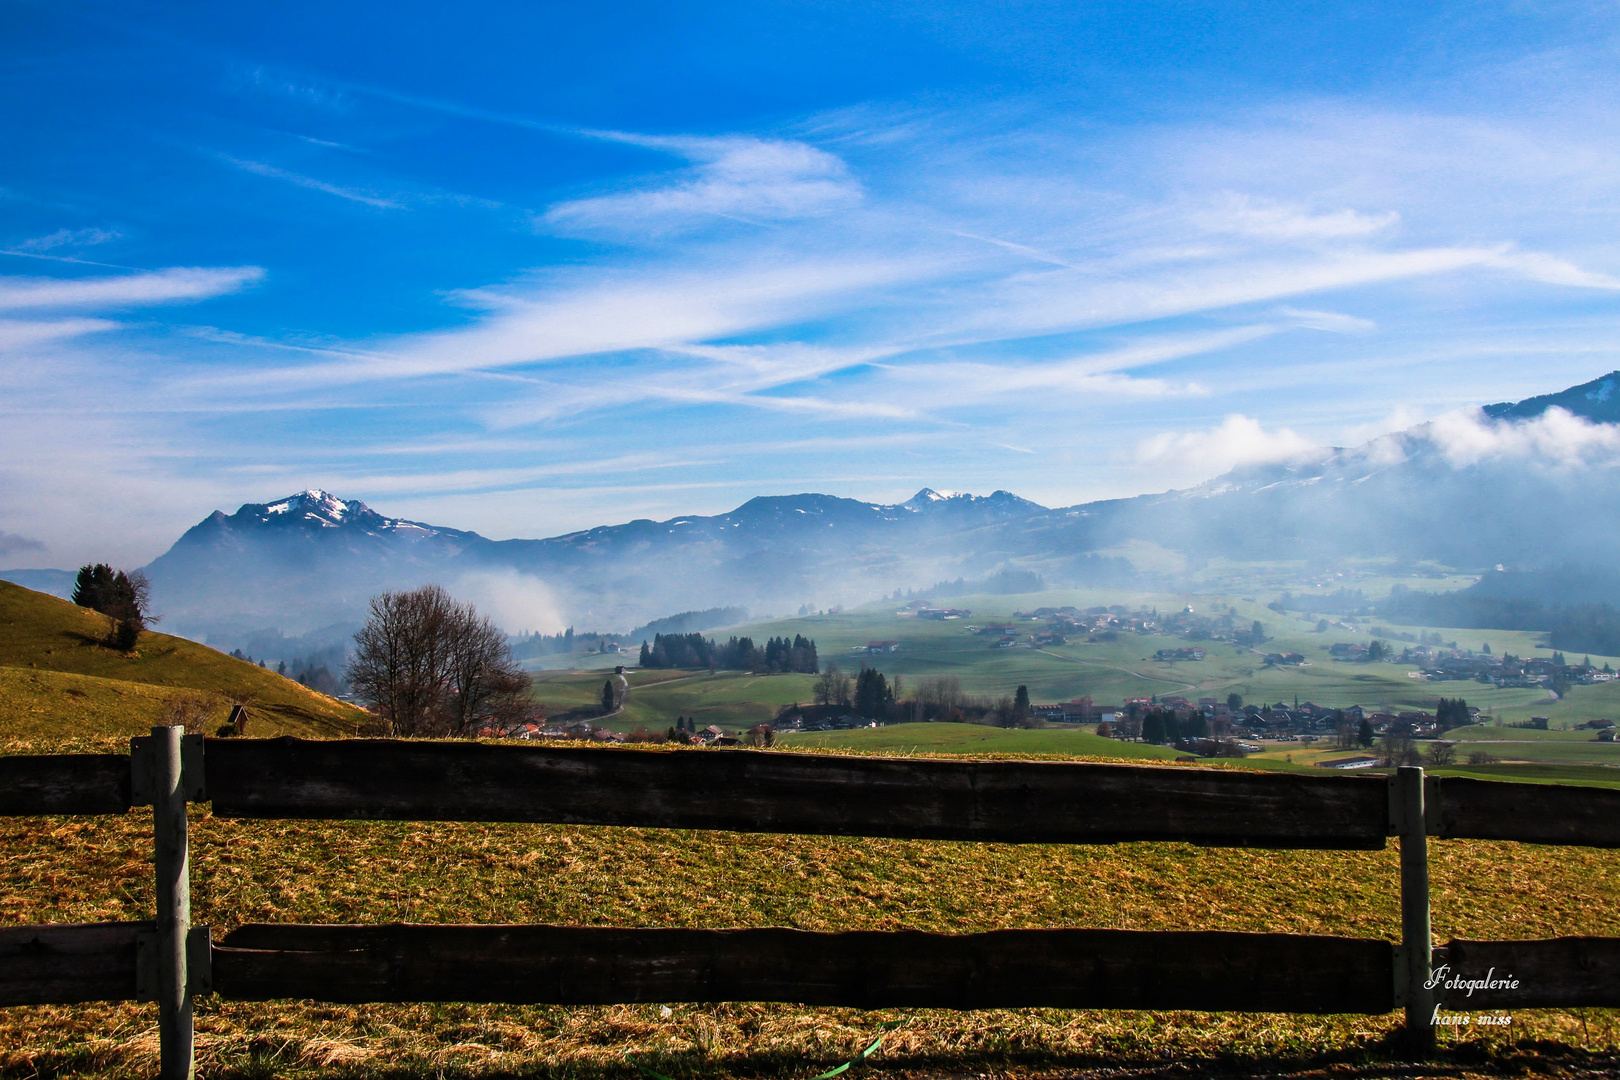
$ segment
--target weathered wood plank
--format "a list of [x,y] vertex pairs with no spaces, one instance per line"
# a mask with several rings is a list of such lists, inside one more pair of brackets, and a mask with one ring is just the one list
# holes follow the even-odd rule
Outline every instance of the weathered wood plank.
[[1482,780],[1465,777],[1444,777],[1439,779],[1438,811],[1438,836],[1449,837],[1602,847],[1620,846],[1620,790],[1560,785],[1550,785]]
[[1446,945],[1442,966],[1434,969],[1441,979],[1439,989],[1446,1009],[1533,1007],[1620,1007],[1620,938],[1565,937],[1553,939],[1506,941],[1453,940]]
[[860,1007],[1189,1009],[1314,1013],[1382,1013],[1393,1008],[1393,948],[1385,941],[1298,935],[1100,930],[1009,930],[959,935],[915,931],[819,933],[777,928],[723,930],[434,925],[328,926],[258,924],[241,927],[214,949],[215,992],[237,1001],[298,998],[343,1002],[463,1001],[568,1004],[704,1001],[775,1001]]
[[71,814],[123,814],[130,808],[130,760],[127,754],[54,754],[0,757],[0,816],[66,815]]
[[50,924],[0,928],[0,1006],[134,1000],[136,996],[136,934],[154,931],[153,923]]
[[1047,762],[918,760],[742,751],[640,751],[429,743],[380,740],[309,741],[290,739],[207,741],[208,790],[217,815],[232,817],[515,821],[1035,843],[1099,843],[1140,840],[1182,840],[1200,844],[1372,849],[1384,846],[1388,820],[1387,786],[1382,778],[1325,777],[1204,769]]

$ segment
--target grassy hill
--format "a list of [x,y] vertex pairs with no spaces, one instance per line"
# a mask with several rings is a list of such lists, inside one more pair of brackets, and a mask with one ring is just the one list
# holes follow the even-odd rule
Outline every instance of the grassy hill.
[[122,743],[131,735],[146,733],[162,716],[168,703],[181,694],[207,698],[210,724],[224,723],[234,702],[249,708],[251,735],[352,735],[366,716],[362,710],[310,690],[289,679],[185,639],[154,632],[143,633],[136,653],[126,656],[100,644],[106,629],[105,617],[52,596],[0,581],[0,752],[27,752],[34,746],[77,750]]

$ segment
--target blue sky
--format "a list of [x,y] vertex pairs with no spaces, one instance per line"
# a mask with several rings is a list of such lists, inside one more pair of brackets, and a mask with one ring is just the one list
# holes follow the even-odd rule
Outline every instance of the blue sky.
[[1462,407],[1558,389],[1619,367],[1617,17],[1611,4],[862,3],[514,4],[0,3],[0,566],[144,563],[205,514],[317,485],[392,513],[502,536],[545,536],[599,523],[727,509],[754,495],[813,490],[876,500],[901,500],[920,487],[1013,491],[1051,506],[1184,485],[1313,444],[1348,444]]

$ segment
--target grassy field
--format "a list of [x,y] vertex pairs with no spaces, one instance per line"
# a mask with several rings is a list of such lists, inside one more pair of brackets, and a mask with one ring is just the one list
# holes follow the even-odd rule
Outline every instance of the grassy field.
[[[1268,610],[1260,597],[1146,594],[1114,590],[1057,591],[1011,596],[972,595],[941,601],[974,611],[969,620],[921,621],[895,603],[752,625],[734,631],[760,638],[800,634],[816,639],[821,657],[852,672],[867,663],[905,686],[928,676],[955,676],[970,695],[1002,696],[1025,684],[1036,703],[1090,696],[1100,704],[1119,703],[1125,696],[1176,695],[1222,698],[1234,691],[1250,702],[1314,701],[1320,705],[1432,709],[1438,696],[1462,696],[1500,724],[1544,714],[1558,730],[1598,717],[1620,717],[1620,682],[1573,688],[1563,701],[1540,689],[1501,689],[1476,683],[1429,683],[1407,664],[1334,662],[1326,652],[1335,641],[1366,643],[1371,635],[1336,627],[1318,634],[1316,621]],[[1209,643],[1205,661],[1167,663],[1150,658],[1176,638],[1127,635],[1114,642],[1076,642],[1051,648],[995,648],[989,638],[972,634],[967,626],[1011,619],[1014,613],[1044,606],[1116,604],[1134,608],[1228,612],[1241,624],[1261,620],[1270,638],[1263,651],[1294,651],[1309,658],[1302,666],[1266,666],[1261,652],[1224,643]],[[610,729],[664,731],[678,714],[736,731],[771,718],[782,705],[811,700],[813,676],[758,675],[736,672],[640,671],[630,666],[631,691],[623,712],[605,722]],[[927,752],[1154,756],[1116,742],[1089,743],[1080,732],[996,732],[978,727],[947,735],[957,725],[926,725],[927,731],[830,733],[789,737],[794,745],[857,748],[888,752],[910,746]],[[1593,767],[1558,777],[1608,786],[1613,778],[1595,766],[1620,764],[1620,744],[1595,742],[1595,733],[1484,726],[1447,737],[1499,742],[1483,749],[1506,762]],[[537,694],[553,710],[584,706],[601,699],[602,670],[536,672]],[[1443,638],[1525,655],[1549,655],[1534,633],[1440,630]],[[1304,770],[1347,752],[1318,745],[1271,748],[1249,761],[1253,768]],[[871,656],[857,651],[871,640],[900,641],[900,652]],[[1400,581],[1432,588],[1432,579],[1369,578],[1362,584],[1376,592]],[[1508,767],[1498,775],[1545,780],[1544,772]]]
[[1087,757],[1105,759],[1173,760],[1184,755],[1170,748],[1123,742],[1103,737],[1075,727],[1034,730],[1003,729],[981,725],[953,723],[907,723],[867,729],[779,735],[779,743],[787,747],[844,749],[862,753],[921,753],[946,754]]
[[[1276,931],[1398,938],[1397,852],[1286,852],[1204,849],[1172,844],[1035,847],[569,827],[355,822],[248,822],[212,818],[203,807],[193,819],[193,919],[224,931],[247,921],[551,922],[609,926],[792,926],[810,929],[927,929],[953,931],[1049,926]],[[755,1004],[559,1008],[464,1005],[368,1006],[204,1001],[199,1010],[199,1055],[205,1076],[633,1076],[626,1052],[670,1076],[807,1076],[847,1058],[889,1020],[906,1021],[875,1065],[896,1075],[1070,1072],[1091,1065],[1148,1065],[1171,1060],[1271,1068],[1289,1060],[1376,1061],[1395,1017],[1296,1017],[1029,1010],[881,1012]],[[1440,840],[1433,845],[1435,928],[1440,938],[1620,934],[1620,853]],[[125,818],[0,821],[0,924],[150,917],[149,819],[136,813]],[[90,1005],[0,1010],[0,1076],[127,1076],[150,1068],[155,1049],[150,1006]],[[1470,1040],[1468,1053],[1512,1057],[1514,1043],[1537,1038],[1602,1048],[1620,1047],[1620,1024],[1613,1013],[1548,1011],[1515,1013],[1513,1028]]]

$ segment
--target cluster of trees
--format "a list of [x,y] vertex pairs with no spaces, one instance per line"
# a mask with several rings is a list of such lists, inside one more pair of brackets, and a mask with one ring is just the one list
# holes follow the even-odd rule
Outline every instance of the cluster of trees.
[[84,565],[79,569],[71,599],[73,603],[99,612],[110,620],[105,645],[123,652],[133,652],[141,632],[158,619],[149,610],[150,585],[142,572],[117,570],[106,564]]
[[786,637],[771,637],[762,649],[749,637],[733,637],[721,645],[699,633],[657,635],[651,644],[643,641],[638,662],[642,668],[702,668],[773,672],[819,673],[820,666],[815,642],[798,634],[791,640]]
[[[957,677],[942,676],[919,680],[908,698],[899,675],[891,680],[881,672],[863,665],[853,677],[843,672],[836,662],[830,662],[813,685],[814,705],[827,714],[845,711],[884,723],[925,722],[971,722],[1006,727],[1026,727],[1041,726],[1032,715],[1027,687],[1020,685],[1014,695],[992,699],[966,695]],[[784,714],[800,710],[798,705],[781,710]]]
[[1440,698],[1436,710],[1436,718],[1441,732],[1452,728],[1470,725],[1473,721],[1466,701],[1460,697],[1456,699]]
[[897,699],[901,691],[901,681],[897,676],[892,685],[883,673],[863,665],[853,679],[842,671],[837,662],[830,662],[813,685],[813,693],[817,706],[847,709],[860,716],[886,723],[897,719]]
[[1141,719],[1141,737],[1144,742],[1159,745],[1174,743],[1182,739],[1205,738],[1209,735],[1208,722],[1201,712],[1194,712],[1184,720],[1179,718],[1174,710],[1164,709],[1150,709],[1144,713]]
[[511,641],[512,654],[518,659],[530,659],[548,655],[567,654],[578,652],[605,651],[606,645],[614,636],[599,632],[585,632],[577,633],[570,627],[560,634],[522,634]]
[[441,586],[428,585],[414,590],[384,593],[371,599],[369,619],[355,636],[355,650],[346,673],[351,689],[374,706],[396,736],[471,736],[484,726],[506,727],[528,716],[530,679],[515,662],[506,635],[470,604],[457,603]]
[[[1441,768],[1454,764],[1456,757],[1456,743],[1438,740],[1429,742],[1423,747],[1409,735],[1393,734],[1387,736],[1379,743],[1378,752],[1382,766],[1423,765],[1429,768]],[[1470,763],[1479,764],[1487,762],[1475,761],[1475,757],[1486,757],[1490,755],[1471,755]]]

